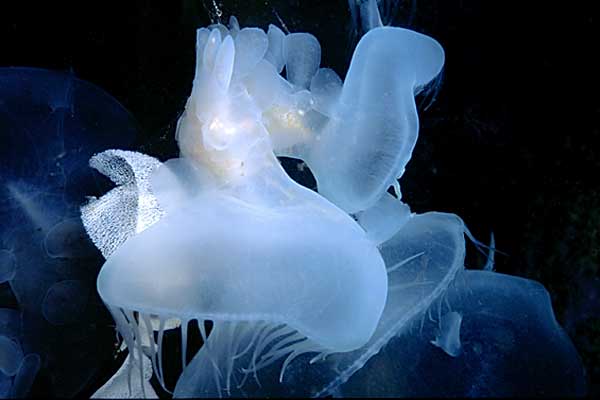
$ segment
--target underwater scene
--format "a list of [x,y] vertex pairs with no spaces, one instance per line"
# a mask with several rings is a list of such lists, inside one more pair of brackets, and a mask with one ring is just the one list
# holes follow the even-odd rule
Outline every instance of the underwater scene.
[[600,158],[595,154],[600,136],[596,44],[598,15],[585,3],[575,5],[464,0],[187,0],[156,2],[129,2],[22,4],[0,14],[0,398],[431,397],[594,397],[600,395]]

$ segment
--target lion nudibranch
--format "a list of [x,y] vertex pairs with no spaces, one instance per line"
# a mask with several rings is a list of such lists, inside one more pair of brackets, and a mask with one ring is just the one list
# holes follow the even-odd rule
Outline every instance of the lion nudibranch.
[[[413,95],[439,72],[443,63],[443,50],[433,39],[405,29],[381,27],[371,30],[358,42],[345,83],[331,69],[319,68],[321,51],[317,39],[307,33],[285,34],[272,25],[267,33],[257,28],[241,29],[233,22],[230,30],[220,24],[197,30],[195,75],[191,94],[176,129],[181,156],[160,164],[129,153],[113,151],[104,158],[118,157],[118,165],[150,179],[138,201],[140,205],[156,201],[162,213],[150,226],[133,234],[109,254],[98,278],[98,291],[113,315],[130,351],[150,356],[162,384],[160,360],[164,323],[173,317],[181,321],[183,349],[187,344],[187,323],[195,319],[201,331],[205,320],[214,322],[214,329],[178,382],[175,394],[220,393],[222,384],[211,379],[215,373],[223,377],[228,391],[231,378],[254,372],[286,356],[281,375],[289,363],[299,355],[310,352],[325,354],[359,351],[376,352],[390,333],[389,318],[402,308],[389,306],[402,298],[388,297],[388,272],[378,246],[408,229],[418,236],[430,217],[414,218],[411,226],[409,209],[396,200],[390,203],[386,190],[401,175],[418,135]],[[304,159],[317,179],[319,194],[297,184],[284,171],[276,157],[282,155]],[[450,243],[460,243],[456,236],[462,226],[449,218]],[[447,266],[453,270],[460,264],[452,260]],[[158,330],[158,340],[148,333]],[[360,225],[348,213],[356,213]],[[384,319],[384,307],[392,307]],[[279,74],[285,67],[287,80]],[[115,174],[116,163],[107,170]],[[150,322],[158,319],[158,329]],[[399,213],[388,219],[384,214]]]

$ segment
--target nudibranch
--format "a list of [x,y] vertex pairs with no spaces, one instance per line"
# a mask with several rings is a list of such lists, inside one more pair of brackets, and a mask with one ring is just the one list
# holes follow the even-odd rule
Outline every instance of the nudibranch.
[[[211,394],[243,385],[246,376],[284,358],[280,381],[287,365],[300,354],[316,352],[313,361],[332,353],[354,354],[370,342],[371,355],[379,350],[394,327],[394,318],[405,308],[397,307],[389,288],[387,276],[426,252],[412,251],[420,245],[405,247],[409,254],[386,248],[393,236],[405,244],[425,235],[447,234],[452,249],[461,249],[462,222],[442,215],[414,219],[407,206],[386,192],[393,185],[400,198],[397,178],[401,176],[417,139],[418,119],[413,96],[441,72],[445,55],[439,43],[427,36],[402,28],[378,27],[371,30],[359,41],[344,83],[332,69],[319,68],[321,50],[317,39],[309,33],[285,34],[272,24],[266,33],[258,28],[241,28],[233,17],[228,28],[220,24],[197,30],[195,75],[191,95],[178,122],[176,135],[181,157],[162,163],[149,156],[113,149],[94,156],[90,164],[121,186],[82,207],[82,220],[92,239],[107,258],[97,280],[98,291],[111,312],[126,345],[138,360],[148,355],[164,388],[161,359],[164,329],[181,325],[184,367],[189,321],[196,321],[206,341],[176,386],[175,395],[189,395],[192,380],[195,394]],[[277,155],[303,159],[315,174],[319,194],[294,182],[279,165]],[[431,256],[445,259],[437,277],[420,285],[436,287],[461,265],[461,250]],[[215,323],[209,338],[203,328],[206,319]],[[421,309],[431,301],[418,296]]]

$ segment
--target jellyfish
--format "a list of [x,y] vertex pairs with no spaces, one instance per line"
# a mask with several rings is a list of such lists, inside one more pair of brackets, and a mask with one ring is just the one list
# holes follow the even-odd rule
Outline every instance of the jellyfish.
[[130,114],[110,95],[90,83],[80,80],[71,73],[29,68],[0,68],[0,250],[0,295],[0,336],[2,343],[3,366],[1,371],[7,382],[8,392],[18,397],[26,396],[35,378],[48,383],[45,392],[58,397],[70,397],[82,391],[96,375],[104,362],[111,359],[114,334],[108,325],[110,319],[95,291],[95,279],[102,260],[101,255],[89,239],[79,215],[79,207],[87,197],[105,193],[108,183],[87,166],[89,157],[116,144],[127,149],[136,134],[136,126]]

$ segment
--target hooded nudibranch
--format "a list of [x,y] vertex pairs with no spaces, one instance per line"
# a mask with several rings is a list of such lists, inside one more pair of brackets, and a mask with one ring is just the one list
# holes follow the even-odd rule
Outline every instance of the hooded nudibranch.
[[[182,354],[186,354],[188,321],[196,320],[206,343],[197,354],[206,365],[214,364],[215,374],[200,379],[217,380],[217,387],[229,390],[234,361],[247,354],[246,375],[286,356],[281,372],[298,355],[314,351],[321,355],[355,351],[371,340],[379,324],[388,298],[388,272],[378,246],[398,231],[412,216],[407,206],[385,193],[403,172],[417,138],[418,120],[413,95],[439,74],[445,56],[439,43],[426,36],[403,28],[379,27],[372,29],[358,43],[344,84],[331,69],[319,68],[321,51],[317,38],[307,33],[286,34],[271,24],[267,33],[257,28],[240,28],[233,17],[228,28],[219,24],[197,30],[195,75],[192,91],[175,132],[181,156],[163,163],[141,154],[113,149],[93,157],[90,164],[121,186],[82,207],[82,219],[91,238],[107,258],[98,277],[97,290],[115,318],[118,330],[136,360],[148,355],[159,380],[164,387],[161,360],[162,333],[176,322],[182,329]],[[287,176],[276,156],[290,156],[305,160],[317,179],[319,193],[303,188]],[[215,326],[207,339],[203,321],[212,320]],[[279,75],[285,66],[287,80]]]

